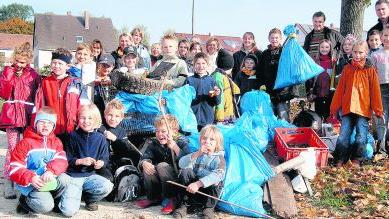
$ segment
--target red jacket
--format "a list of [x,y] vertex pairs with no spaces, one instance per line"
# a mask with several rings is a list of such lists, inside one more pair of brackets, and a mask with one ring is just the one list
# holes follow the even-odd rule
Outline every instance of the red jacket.
[[77,123],[77,113],[79,108],[82,103],[89,103],[89,102],[85,88],[82,84],[80,79],[69,76],[63,79],[59,80],[53,75],[51,75],[43,79],[41,87],[38,90],[36,98],[36,109],[37,111],[44,106],[48,106],[52,108],[56,112],[57,116],[57,121],[56,126],[54,132],[56,135],[65,133],[69,133],[73,131]]
[[60,174],[65,172],[68,166],[66,155],[63,149],[63,146],[59,138],[56,137],[53,132],[48,136],[44,137],[36,133],[36,132],[32,127],[28,127],[24,133],[24,138],[19,142],[11,153],[10,168],[10,179],[14,182],[19,185],[18,188],[23,194],[28,194],[33,188],[30,186],[32,178],[37,175],[41,175],[46,171],[51,171],[54,175],[59,176]]
[[11,66],[6,66],[0,76],[0,97],[6,99],[4,100],[9,100],[13,92],[12,100],[16,100],[15,104],[16,110],[16,123],[15,127],[25,127],[28,125],[31,115],[34,104],[35,94],[38,87],[41,81],[41,78],[35,70],[29,66],[23,69],[23,73],[19,77],[15,75],[16,69]]

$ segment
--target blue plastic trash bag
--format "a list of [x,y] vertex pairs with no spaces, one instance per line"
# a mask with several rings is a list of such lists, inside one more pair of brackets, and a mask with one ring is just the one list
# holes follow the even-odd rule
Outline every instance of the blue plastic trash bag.
[[[247,113],[249,114],[250,120],[262,128],[267,130],[267,137],[268,141],[273,141],[275,132],[275,128],[282,127],[287,128],[291,128],[296,127],[284,120],[279,119],[274,115],[271,102],[270,97],[266,92],[262,91],[251,91],[244,94],[241,100],[240,109],[243,114],[241,117],[245,118],[244,114]],[[240,125],[241,119],[239,119],[235,122]]]
[[[126,92],[120,91],[119,91],[115,98],[121,101],[123,104],[125,108],[125,112],[127,113],[134,112],[139,112],[147,114],[161,114],[160,110],[158,106],[158,94],[151,95],[151,96],[139,94],[131,94]],[[168,91],[164,91],[165,94]]]
[[[374,138],[369,132],[367,135],[367,141],[365,150],[363,152],[363,158],[369,160],[373,158],[373,154],[374,150],[373,147],[375,143],[374,142]],[[356,130],[355,127],[351,135],[351,137],[350,144],[354,144],[355,142]]]
[[314,62],[314,61],[299,44],[296,39],[296,29],[293,25],[289,25],[284,29],[284,33],[288,38],[283,48],[280,59],[274,89],[278,89],[295,85],[300,84],[318,75],[324,71],[322,67]]
[[[176,89],[171,92],[164,90],[162,94],[162,98],[166,99],[166,113],[172,114],[178,119],[181,129],[186,132],[197,132],[197,123],[196,118],[191,108],[191,103],[195,96],[195,91],[193,87],[187,85]],[[125,92],[119,91],[115,98],[119,100],[123,103],[126,113],[133,113],[137,112],[145,114],[152,115],[161,114],[161,112],[158,103],[159,94],[157,93],[151,96],[139,94],[132,94]]]
[[173,115],[178,119],[181,129],[186,132],[192,133],[197,131],[197,121],[195,116],[191,108],[192,101],[195,97],[196,93],[195,89],[192,86],[186,85],[185,86],[178,88],[167,94],[164,97],[166,101],[167,112]]
[[[274,173],[264,157],[263,156],[260,148],[254,146],[246,142],[238,143],[238,140],[230,140],[230,144],[225,146],[226,157],[226,174],[224,182],[224,186],[220,199],[260,212],[264,214],[266,213],[262,205],[263,192],[261,186],[272,177],[274,176]],[[233,214],[254,217],[259,217],[260,215],[254,213],[225,203],[219,202],[217,207],[222,210]]]
[[274,115],[271,102],[270,97],[266,92],[262,91],[253,90],[253,91],[246,92],[242,97],[241,99],[240,108],[242,114],[246,112],[258,112],[265,116],[274,116]]

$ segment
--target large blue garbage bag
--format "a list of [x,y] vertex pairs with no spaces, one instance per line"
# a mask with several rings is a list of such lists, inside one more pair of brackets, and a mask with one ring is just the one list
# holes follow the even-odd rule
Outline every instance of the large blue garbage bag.
[[[261,139],[257,139],[258,135],[246,132],[249,127],[245,127],[249,122],[247,114],[245,114],[238,120],[246,120],[234,126],[226,125],[217,125],[224,137],[224,145],[226,164],[226,175],[223,183],[224,185],[220,199],[246,207],[264,214],[265,212],[262,205],[263,192],[261,188],[261,185],[274,176],[274,173],[262,154],[262,149],[266,147],[266,143],[262,142]],[[256,217],[261,216],[243,209],[219,202],[217,207],[222,210],[237,215]],[[198,150],[199,146],[199,133],[193,133],[189,138],[189,145],[191,152]],[[241,136],[238,138],[235,136]],[[262,131],[263,133],[267,131]]]
[[[274,173],[262,154],[261,148],[253,145],[254,141],[251,141],[243,136],[244,141],[240,138],[232,137],[239,133],[239,129],[234,128],[225,136],[232,136],[229,140],[230,144],[225,146],[226,158],[226,174],[224,182],[224,187],[220,198],[227,201],[265,214],[266,212],[263,208],[262,203],[263,193],[261,186],[272,177],[274,176]],[[220,202],[218,204],[218,208],[222,210],[233,214],[254,217],[259,217],[260,215],[244,209]]]
[[[369,160],[373,158],[374,148],[373,150],[374,142],[374,138],[369,132],[367,135],[367,140],[366,147],[364,151],[363,158]],[[351,135],[351,137],[350,144],[354,144],[355,142],[356,130],[355,127]]]
[[195,116],[191,108],[191,104],[196,95],[196,91],[195,91],[194,87],[187,85],[179,88],[172,91],[172,92],[165,95],[167,111],[168,112],[173,115],[178,119],[180,126],[183,131],[192,133],[193,132],[197,132],[197,121]]
[[[171,92],[164,90],[162,94],[162,98],[166,99],[166,113],[172,114],[178,119],[181,129],[186,132],[197,132],[197,123],[196,118],[191,108],[191,103],[195,96],[195,91],[193,87],[187,85],[176,89]],[[132,113],[137,112],[152,115],[161,114],[158,104],[159,93],[150,96],[139,94],[132,94],[125,92],[119,91],[115,98],[121,101],[125,108],[125,113]]]
[[314,61],[305,51],[299,44],[296,39],[296,28],[292,25],[288,25],[284,30],[284,34],[289,37],[283,48],[280,59],[274,89],[278,89],[295,85],[300,84],[311,78],[315,77],[324,71],[322,67],[314,62]]
[[[267,129],[267,135],[266,137],[268,141],[274,140],[275,128],[282,127],[287,128],[291,128],[296,127],[284,120],[279,119],[275,116],[272,108],[272,104],[270,100],[270,96],[266,92],[262,91],[251,91],[244,94],[241,100],[240,109],[243,114],[239,120],[235,123],[239,124],[248,119],[246,117],[253,122],[254,126],[262,126],[262,129]],[[245,112],[249,115],[244,116]]]
[[[125,108],[125,113],[139,112],[147,114],[161,114],[160,110],[158,106],[158,94],[151,95],[151,96],[139,94],[131,94],[123,91],[119,91],[116,96],[115,98],[121,101],[123,104]],[[164,91],[165,94],[168,91]]]

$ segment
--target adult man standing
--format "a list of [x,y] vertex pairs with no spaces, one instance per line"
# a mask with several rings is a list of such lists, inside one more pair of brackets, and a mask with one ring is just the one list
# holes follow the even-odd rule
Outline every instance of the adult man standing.
[[378,18],[378,23],[371,28],[369,30],[367,36],[368,37],[370,32],[374,30],[377,30],[382,31],[385,24],[386,25],[388,23],[389,19],[389,1],[387,0],[377,0],[375,4],[375,8],[376,14]]
[[313,24],[314,29],[306,36],[303,47],[312,58],[316,61],[318,60],[319,56],[319,44],[321,40],[326,39],[330,40],[331,41],[332,51],[337,44],[338,43],[342,43],[344,39],[344,37],[337,31],[329,28],[324,25],[325,21],[326,18],[324,13],[320,11],[314,13],[312,18]]
[[[314,29],[306,36],[303,47],[306,52],[319,64],[319,43],[324,39],[330,40],[331,44],[331,50],[332,52],[338,43],[339,45],[343,42],[344,38],[338,31],[329,28],[324,25],[326,17],[323,12],[319,11],[314,13],[312,18]],[[311,79],[306,81],[305,85],[307,97],[309,97],[312,92],[313,87],[316,79]]]

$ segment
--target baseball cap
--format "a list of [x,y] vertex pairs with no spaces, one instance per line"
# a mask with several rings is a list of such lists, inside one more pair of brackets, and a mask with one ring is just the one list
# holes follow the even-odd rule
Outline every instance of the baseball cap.
[[124,55],[127,56],[131,54],[132,54],[136,57],[137,57],[137,53],[134,47],[130,46],[126,47],[124,49]]
[[98,62],[98,64],[107,64],[111,66],[114,66],[115,64],[115,60],[111,54],[105,53],[107,54],[102,54],[99,59]]

